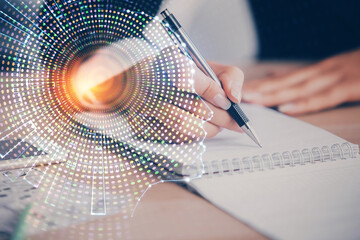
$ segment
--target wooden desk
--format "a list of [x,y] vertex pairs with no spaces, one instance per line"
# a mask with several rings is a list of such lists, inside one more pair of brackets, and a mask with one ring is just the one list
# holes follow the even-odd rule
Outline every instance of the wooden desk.
[[334,109],[308,115],[297,117],[306,122],[310,123],[314,125],[322,128],[334,134],[343,138],[352,143],[360,145],[360,104],[350,104]]
[[[267,239],[250,227],[217,208],[205,200],[195,195],[183,188],[173,183],[163,183],[155,185],[149,189],[138,206],[133,217],[129,222],[125,235],[134,239]],[[297,117],[300,119],[327,130],[353,143],[360,144],[360,104],[345,106],[334,109],[308,115]],[[68,234],[76,234],[78,229],[86,229],[87,224],[80,226],[74,226],[69,229],[60,229],[50,234],[56,239],[61,239]],[[109,216],[101,220],[108,225],[114,224],[114,231],[118,231],[115,226],[117,220],[116,216]],[[31,237],[34,239],[49,239],[49,233],[44,233]],[[89,239],[89,236],[76,236],[76,239]],[[94,235],[93,239],[96,239],[97,233],[93,231]],[[271,65],[266,67],[272,69]],[[292,64],[292,68],[297,67]],[[117,234],[111,234],[113,237]]]

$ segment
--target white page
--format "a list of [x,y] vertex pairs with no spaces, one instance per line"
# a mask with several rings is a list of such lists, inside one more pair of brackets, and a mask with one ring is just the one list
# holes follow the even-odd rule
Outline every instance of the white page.
[[[334,144],[343,144],[347,141],[324,130],[278,112],[261,106],[242,104],[242,108],[249,118],[261,142],[263,147],[259,148],[247,135],[227,130],[224,130],[215,137],[205,141],[206,151],[203,156],[204,161],[227,159],[246,157],[251,157],[255,155],[269,154],[286,151],[301,150],[306,148],[310,150],[315,147],[329,146],[330,147]],[[352,152],[358,152],[358,145],[350,144]],[[348,157],[350,153],[348,152],[345,157]]]
[[[350,148],[345,151],[342,158],[335,161],[328,160],[324,162],[308,163],[304,165],[286,166],[282,168],[268,169],[261,171],[228,174],[208,176],[193,180],[188,184],[207,199],[237,218],[247,223],[271,237],[282,239],[360,239],[360,161],[358,157],[358,145],[349,144]],[[208,151],[202,156],[205,163],[216,160],[250,157],[257,155],[296,150],[309,149],[336,144],[343,144],[347,141],[326,131],[269,109],[258,106],[242,105],[242,107],[252,121],[254,127],[264,147],[260,150],[246,135],[227,131],[224,131],[218,136],[205,142]],[[334,154],[331,158],[337,158]]]
[[235,173],[231,176],[221,176],[205,177],[191,181],[190,185],[205,198],[230,214],[268,236],[272,238],[283,239],[360,239],[360,159],[355,159],[342,160],[325,162],[301,166],[239,174]]

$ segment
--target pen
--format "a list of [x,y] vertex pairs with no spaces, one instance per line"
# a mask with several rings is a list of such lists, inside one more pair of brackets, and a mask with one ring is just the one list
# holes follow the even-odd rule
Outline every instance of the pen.
[[[164,19],[162,21],[166,28],[170,30],[175,38],[179,43],[178,45],[186,49],[189,53],[191,58],[200,69],[217,83],[221,86],[221,83],[214,72],[189,37],[175,17],[175,16],[166,9],[160,13]],[[233,102],[229,99],[231,103],[230,107],[227,111],[245,133],[260,147],[262,147],[257,136],[256,135],[254,130],[251,125],[249,120],[244,113],[238,104]],[[185,42],[185,45],[181,44]]]

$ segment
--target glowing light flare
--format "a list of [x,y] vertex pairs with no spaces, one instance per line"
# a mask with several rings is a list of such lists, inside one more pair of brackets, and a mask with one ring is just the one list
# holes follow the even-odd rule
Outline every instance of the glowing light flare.
[[136,82],[129,83],[129,71],[130,66],[129,62],[124,61],[124,55],[116,54],[105,48],[99,50],[94,53],[80,59],[73,63],[70,70],[69,81],[71,95],[76,98],[80,104],[90,110],[94,110],[109,109],[122,101],[124,102],[129,93],[134,93],[134,86],[130,86]]
[[[30,171],[30,178],[35,178],[34,182],[41,182],[42,190],[34,202],[37,213],[51,220],[56,223],[70,224],[83,219],[90,219],[89,214],[103,215],[121,213],[126,219],[149,185],[160,181],[181,179],[175,172],[188,171],[191,177],[199,176],[200,171],[190,172],[193,167],[201,163],[201,153],[205,150],[202,144],[205,134],[202,123],[210,117],[210,112],[192,89],[193,64],[179,50],[164,31],[159,21],[146,14],[132,11],[125,7],[133,9],[130,2],[124,1],[121,6],[118,2],[102,0],[88,1],[36,1],[4,0],[0,4],[1,9],[7,17],[11,16],[13,25],[0,19],[0,38],[1,76],[0,84],[3,97],[0,103],[1,138],[21,139],[40,149],[45,149],[51,158],[57,158],[61,152],[67,153],[66,163],[44,168],[44,172]],[[24,149],[16,149],[19,158]],[[36,228],[29,219],[28,226]],[[60,218],[69,219],[67,223]]]

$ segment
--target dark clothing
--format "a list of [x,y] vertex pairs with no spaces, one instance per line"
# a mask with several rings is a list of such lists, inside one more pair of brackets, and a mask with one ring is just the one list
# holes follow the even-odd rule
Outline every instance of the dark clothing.
[[355,0],[338,1],[336,0],[315,0],[311,1],[301,0],[273,0],[269,1],[263,0],[249,0],[258,33],[260,46],[259,59],[294,59],[317,60],[360,47],[360,0]]
[[[360,47],[360,0],[348,0],[341,2],[334,0],[315,0],[311,1],[301,0],[273,0],[269,1],[265,0],[249,0],[256,26],[260,44],[259,59],[285,59],[318,60],[329,56]],[[9,36],[21,42],[24,42],[24,34],[14,27],[10,27],[9,21],[19,28],[19,24],[11,22],[14,20],[22,24],[26,24],[30,26],[27,20],[22,17],[13,7],[19,7],[19,9],[25,12],[28,10],[23,0],[11,0],[12,6],[5,2],[0,2],[0,10],[8,14],[11,18],[4,17],[4,20],[0,19],[0,33],[4,35]],[[101,8],[106,9],[117,9],[121,8],[145,13],[152,16],[156,15],[159,10],[162,0],[115,0],[111,1],[103,1],[95,3]],[[38,27],[31,26],[32,30],[35,34],[41,34],[40,28],[43,25],[37,22],[40,18],[34,22]],[[48,6],[53,6],[52,12],[56,14],[58,5],[50,5]],[[79,11],[85,15],[85,8]],[[74,9],[80,6],[74,3]],[[0,54],[3,50],[0,45]],[[47,5],[43,7],[47,10]],[[111,41],[118,40],[113,38]],[[34,13],[37,10],[32,9]]]

